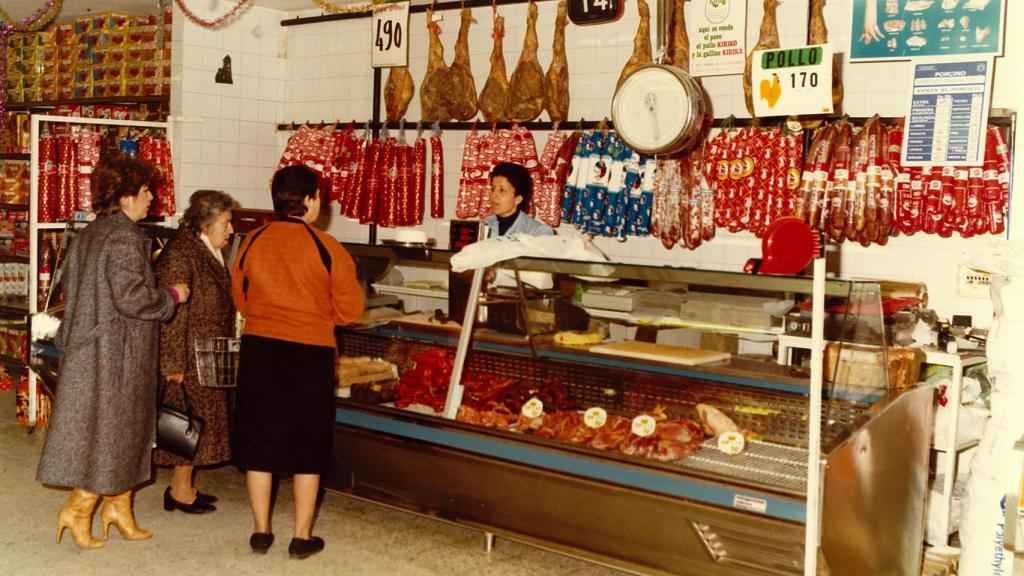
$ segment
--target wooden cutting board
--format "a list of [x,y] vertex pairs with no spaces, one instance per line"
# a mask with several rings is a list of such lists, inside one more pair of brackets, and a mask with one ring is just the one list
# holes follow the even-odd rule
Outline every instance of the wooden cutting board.
[[589,348],[590,352],[594,353],[650,360],[692,366],[712,363],[731,359],[731,354],[727,352],[705,350],[643,342],[628,341],[615,343],[597,345]]

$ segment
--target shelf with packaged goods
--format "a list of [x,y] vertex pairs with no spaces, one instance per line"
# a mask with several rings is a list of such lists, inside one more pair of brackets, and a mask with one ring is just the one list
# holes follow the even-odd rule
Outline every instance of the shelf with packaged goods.
[[21,161],[28,162],[31,158],[30,153],[26,152],[9,152],[5,153],[0,153],[0,161]]
[[6,254],[0,254],[0,262],[9,262],[29,264],[29,256],[22,256]]
[[76,99],[53,100],[26,102],[8,102],[4,107],[9,111],[31,111],[44,110],[66,105],[76,105],[119,104],[127,105],[148,104],[170,104],[170,95],[153,95],[151,96],[116,96]]
[[0,313],[7,314],[11,314],[25,316],[29,315],[29,306],[27,298],[23,297],[0,297]]
[[27,203],[0,203],[0,209],[5,210],[9,210],[26,211],[30,208]]
[[[33,159],[38,158],[42,128],[47,125],[82,125],[119,128],[124,127],[144,128],[162,131],[168,141],[173,141],[173,125],[168,122],[162,122],[51,115],[42,112],[47,108],[67,104],[135,104],[170,101],[166,96],[140,98],[126,97],[97,98],[80,100],[16,103],[8,108],[14,110],[30,110],[31,114],[30,145],[32,162],[30,160],[29,261],[29,294],[34,295],[40,292],[38,274],[34,272],[39,270],[39,245],[45,231],[57,231],[72,227],[85,227],[89,221],[53,222],[40,222],[38,208],[40,195],[39,185],[40,177],[40,165]],[[29,370],[29,379],[27,431],[33,433],[38,417],[38,398],[36,384],[39,380],[38,370]],[[35,362],[44,346],[32,338],[30,362]],[[39,311],[37,299],[29,298],[27,313],[30,317]]]

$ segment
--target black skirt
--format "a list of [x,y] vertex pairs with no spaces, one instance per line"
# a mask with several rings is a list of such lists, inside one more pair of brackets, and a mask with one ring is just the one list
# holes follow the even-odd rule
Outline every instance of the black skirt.
[[234,462],[240,469],[285,474],[321,474],[326,472],[331,458],[331,442],[334,419],[334,349],[250,335],[241,338],[239,375],[236,396],[236,423],[232,436],[232,450]]

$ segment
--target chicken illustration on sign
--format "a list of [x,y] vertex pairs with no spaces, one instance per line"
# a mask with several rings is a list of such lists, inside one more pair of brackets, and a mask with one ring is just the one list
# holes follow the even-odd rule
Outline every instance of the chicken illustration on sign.
[[782,88],[780,84],[778,75],[772,72],[772,79],[770,82],[767,78],[761,80],[759,88],[759,94],[760,98],[766,101],[769,109],[774,109],[775,105],[782,94]]

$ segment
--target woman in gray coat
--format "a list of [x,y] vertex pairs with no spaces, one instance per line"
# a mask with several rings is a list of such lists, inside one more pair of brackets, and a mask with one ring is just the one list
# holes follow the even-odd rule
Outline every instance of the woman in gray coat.
[[189,286],[178,283],[167,289],[158,288],[149,261],[149,240],[135,223],[146,216],[152,197],[150,187],[158,178],[151,164],[119,155],[101,162],[93,173],[92,192],[96,219],[80,232],[71,245],[64,274],[64,284],[67,297],[65,312],[55,343],[62,353],[59,378],[50,429],[41,456],[37,478],[44,484],[74,488],[58,515],[57,542],[68,527],[78,547],[97,548],[104,544],[91,536],[92,513],[101,494],[104,500],[101,515],[105,539],[111,523],[128,540],[149,538],[153,533],[136,527],[131,506],[132,488],[151,478],[151,448],[155,439],[156,397],[159,322],[171,319],[177,303],[188,300]]

